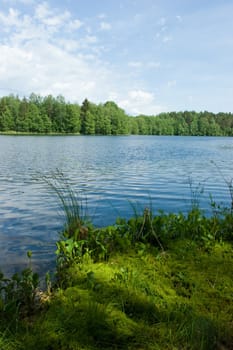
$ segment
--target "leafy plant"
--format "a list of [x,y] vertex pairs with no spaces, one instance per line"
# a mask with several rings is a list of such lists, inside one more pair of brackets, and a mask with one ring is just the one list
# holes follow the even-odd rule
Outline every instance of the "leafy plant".
[[142,215],[141,216],[137,215],[129,220],[128,223],[129,228],[133,243],[138,242],[147,242],[158,246],[163,252],[164,248],[161,242],[157,233],[157,231],[154,224],[154,220],[152,212],[149,208],[145,208]]
[[37,303],[36,302],[37,291],[39,284],[39,278],[38,274],[33,272],[31,266],[31,252],[28,252],[29,266],[20,273],[16,273],[10,278],[6,278],[3,273],[0,273],[0,312],[1,320],[5,320],[11,324],[17,325],[20,318],[32,315],[36,308]]

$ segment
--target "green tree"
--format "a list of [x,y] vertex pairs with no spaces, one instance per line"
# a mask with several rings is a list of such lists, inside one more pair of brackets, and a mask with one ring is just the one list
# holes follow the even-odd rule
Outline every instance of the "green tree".
[[4,98],[6,101],[6,103],[10,111],[11,115],[13,119],[13,125],[12,130],[16,130],[16,122],[18,115],[20,103],[21,102],[18,96],[15,96],[11,94],[11,95],[4,97]]
[[104,106],[100,104],[100,105],[97,106],[95,112],[95,134],[100,135],[110,135],[111,133],[111,121],[108,112]]
[[175,113],[173,112],[169,114],[173,117],[175,121],[174,124],[174,134],[177,135],[189,135],[189,128],[187,123],[182,112]]
[[129,134],[156,135],[216,135],[233,136],[233,113],[222,113],[214,114],[206,111],[198,113],[194,111],[174,112],[162,113],[156,116],[152,116],[140,115],[136,117],[131,117],[125,114],[124,110],[118,107],[115,102],[109,101],[104,104],[97,105],[85,99],[81,107],[77,104],[66,103],[64,97],[60,95],[55,98],[51,95],[44,97],[32,93],[28,99],[25,98],[21,99],[17,96],[11,95],[0,98],[0,131],[6,131],[11,130],[20,131],[46,133],[54,132],[71,133],[80,133],[90,135],[94,134],[107,135]]
[[32,103],[38,107],[40,107],[42,105],[43,99],[41,96],[34,93],[31,93],[29,97],[29,102]]
[[138,132],[140,135],[144,135],[148,134],[147,125],[146,120],[145,122],[145,117],[141,116],[137,116],[136,119],[138,127]]
[[42,119],[46,118],[44,117],[46,116],[50,122],[51,126],[50,131],[54,132],[58,131],[56,129],[57,125],[56,125],[55,106],[55,100],[53,96],[51,95],[47,95],[43,100],[41,107],[41,111]]
[[111,129],[111,134],[113,135],[124,134],[128,134],[129,132],[129,125],[128,118],[123,110],[117,106],[117,104],[111,101],[107,101],[104,105],[105,112],[107,117],[110,119]]
[[90,102],[86,99],[85,99],[82,104],[80,112],[81,124],[81,133],[85,135],[91,135],[95,134],[95,117],[92,110],[93,109]]
[[139,134],[139,129],[137,121],[135,117],[130,117],[129,120],[129,133],[135,135]]
[[43,109],[39,111],[41,112],[40,113],[43,125],[43,129],[42,132],[44,133],[48,133],[52,132],[52,124],[51,120],[47,115]]
[[200,113],[200,116],[198,122],[199,135],[204,136],[208,135],[209,133],[209,122],[207,116],[205,112],[203,113],[204,112]]
[[16,120],[16,131],[23,132],[29,132],[30,126],[30,120],[28,111],[29,109],[29,105],[27,99],[24,97],[22,101],[20,102],[18,114]]
[[64,133],[66,130],[66,103],[64,97],[61,95],[60,95],[55,99],[53,109],[54,107],[53,116],[53,124],[56,132]]
[[220,127],[221,131],[221,135],[228,136],[233,136],[233,114],[231,113],[218,113],[216,116],[216,122]]
[[159,122],[159,127],[160,135],[174,135],[174,120],[168,116],[162,119],[160,117]]
[[199,134],[198,120],[198,116],[196,115],[194,115],[189,127],[189,134],[192,136],[198,136]]
[[72,104],[67,104],[66,107],[66,117],[64,121],[65,127],[65,131],[69,133],[80,133],[81,125],[80,112],[80,108],[78,105]]
[[11,112],[10,109],[7,104],[7,100],[4,98],[3,97],[0,101],[0,130],[2,131],[6,131],[13,130],[14,128],[14,120]]
[[29,102],[25,117],[26,120],[29,120],[29,132],[36,132],[41,133],[44,131],[43,120],[40,114],[39,107],[38,109],[37,105],[31,102]]

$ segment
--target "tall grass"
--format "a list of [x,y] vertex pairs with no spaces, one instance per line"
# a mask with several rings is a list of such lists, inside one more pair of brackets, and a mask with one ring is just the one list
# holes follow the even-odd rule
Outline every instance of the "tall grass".
[[56,194],[60,202],[60,207],[63,214],[65,218],[64,227],[62,234],[65,238],[69,238],[74,237],[75,233],[83,227],[89,222],[87,211],[87,204],[81,192],[75,192],[71,185],[69,181],[61,171],[57,170],[49,175],[40,175],[40,179]]

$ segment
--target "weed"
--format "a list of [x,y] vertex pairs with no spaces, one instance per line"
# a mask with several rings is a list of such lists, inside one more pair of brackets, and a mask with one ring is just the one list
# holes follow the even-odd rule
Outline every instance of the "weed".
[[0,311],[1,321],[2,321],[9,325],[10,328],[15,328],[17,329],[20,319],[25,317],[30,316],[35,312],[37,305],[36,299],[37,291],[39,284],[39,278],[38,274],[33,272],[31,266],[31,252],[28,252],[29,266],[20,273],[15,273],[11,278],[7,278],[0,272]]

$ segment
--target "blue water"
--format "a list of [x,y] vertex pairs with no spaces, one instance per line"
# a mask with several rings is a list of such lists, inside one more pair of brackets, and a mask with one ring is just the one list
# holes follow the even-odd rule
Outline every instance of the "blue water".
[[56,248],[55,243],[62,228],[63,218],[60,213],[58,200],[55,195],[41,180],[41,175],[49,176],[58,169],[68,178],[75,191],[82,193],[82,197],[87,200],[88,212],[95,225],[101,226],[113,223],[118,216],[129,218],[133,211],[133,207],[137,207],[140,212],[145,206],[153,206],[154,212],[160,209],[170,212],[186,211],[190,209],[192,200],[199,201],[200,207],[210,212],[210,192],[216,202],[228,206],[230,205],[230,197],[226,182],[231,180],[233,176],[233,138],[212,137],[130,136],[23,136],[0,136],[0,268],[7,273],[19,269],[25,264],[27,251],[32,249],[34,268],[39,271],[45,270],[52,265],[55,259],[54,252]]

